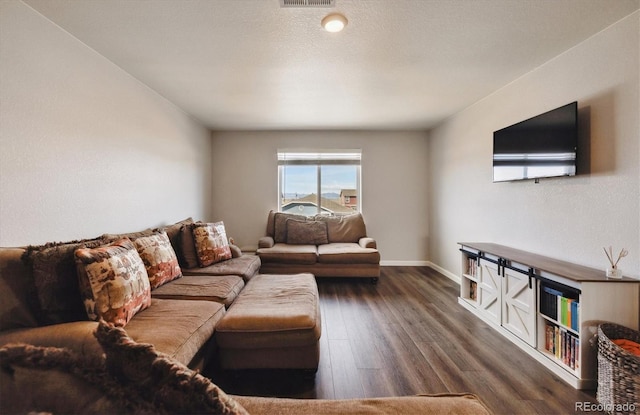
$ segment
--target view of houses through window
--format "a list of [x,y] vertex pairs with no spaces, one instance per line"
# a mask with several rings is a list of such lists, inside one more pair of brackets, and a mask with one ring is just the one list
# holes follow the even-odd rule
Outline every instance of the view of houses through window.
[[279,174],[279,210],[283,212],[308,216],[319,214],[331,216],[351,214],[360,211],[360,164],[361,154],[360,150],[322,151],[293,151],[279,150],[278,154]]

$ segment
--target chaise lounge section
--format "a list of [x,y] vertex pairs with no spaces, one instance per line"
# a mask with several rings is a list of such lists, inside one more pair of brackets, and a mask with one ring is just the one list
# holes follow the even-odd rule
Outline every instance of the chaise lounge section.
[[321,319],[318,290],[314,276],[307,273],[288,275],[256,275],[239,296],[217,327],[215,335],[221,367],[225,369],[299,369],[314,375],[318,368],[320,353]]

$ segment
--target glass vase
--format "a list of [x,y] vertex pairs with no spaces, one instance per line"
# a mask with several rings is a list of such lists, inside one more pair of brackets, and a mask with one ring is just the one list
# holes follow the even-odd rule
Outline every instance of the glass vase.
[[622,278],[622,272],[619,268],[615,267],[608,267],[606,270],[606,277],[609,278],[613,278],[618,279]]

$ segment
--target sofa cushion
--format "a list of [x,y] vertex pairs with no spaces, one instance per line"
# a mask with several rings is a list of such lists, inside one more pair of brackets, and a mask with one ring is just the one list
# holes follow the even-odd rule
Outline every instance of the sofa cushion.
[[492,413],[477,396],[470,394],[439,394],[435,395],[424,395],[376,398],[354,399],[299,399],[245,396],[233,396],[251,415],[282,414],[306,414],[323,415],[366,414],[371,415],[375,414],[438,415],[447,414],[470,415],[488,415]]
[[98,322],[86,320],[38,327],[5,331],[0,331],[0,345],[12,343],[24,343],[37,346],[66,348],[78,354],[80,358],[89,362],[95,362],[101,360],[103,352],[99,344],[96,340],[93,334],[98,325]]
[[200,267],[185,269],[182,270],[183,275],[199,275],[203,276],[212,275],[236,275],[242,277],[245,282],[248,282],[258,271],[260,269],[261,263],[260,257],[256,255],[242,255],[242,256],[219,262],[206,267]]
[[128,239],[121,239],[97,248],[78,248],[75,253],[82,296],[88,316],[94,320],[103,319],[116,325],[123,326],[127,324],[136,313],[148,307],[151,303],[149,279],[144,264],[132,242]]
[[380,255],[377,249],[361,247],[358,243],[332,243],[318,246],[318,263],[339,264],[378,264],[380,261]]
[[248,415],[244,409],[208,379],[160,352],[153,345],[136,342],[122,329],[101,324],[96,332],[96,337],[105,351],[107,373],[116,379],[122,384],[138,391],[143,399],[156,406],[155,411],[175,414],[190,413],[202,413],[220,415]]
[[273,236],[276,243],[287,243],[287,227],[286,223],[288,219],[292,219],[300,221],[306,221],[307,217],[305,216],[278,212],[274,214],[274,234]]
[[[5,345],[0,351],[0,356],[6,369],[0,371],[0,413],[5,414],[119,414],[123,415],[131,412],[150,413],[154,407],[142,407],[128,402],[124,405],[108,393],[113,390],[108,386],[117,385],[114,381],[96,387],[95,382],[103,377],[97,371],[95,367],[78,364],[69,364],[69,359],[59,359],[61,353],[69,358],[73,354],[68,349],[25,345]],[[38,355],[33,353],[17,354],[20,347],[30,352],[34,350],[38,351]],[[123,393],[121,397],[129,397],[131,393]],[[74,356],[74,361],[79,359]]]
[[358,242],[360,238],[367,236],[365,223],[361,213],[354,214],[343,216],[332,216],[316,215],[315,220],[327,222],[328,236],[329,243],[340,242]]
[[212,301],[223,304],[227,307],[234,301],[244,286],[244,282],[241,277],[234,275],[225,275],[221,276],[188,276],[164,285],[151,292],[153,298],[184,300],[201,300]]
[[151,344],[135,343],[123,329],[111,327],[101,324],[94,334],[105,352],[99,364],[91,365],[81,359],[72,351],[63,348],[11,345],[0,348],[0,356],[5,370],[1,370],[0,413],[46,413],[145,414],[192,414],[247,415],[246,411],[236,402],[208,379],[159,351]]
[[2,301],[0,301],[0,330],[5,330],[26,327],[33,327],[37,326],[36,314],[39,308],[37,300],[37,294],[32,269],[21,259],[25,252],[25,248],[0,248],[0,291],[2,294]]
[[225,308],[222,304],[210,301],[192,301],[152,298],[150,307],[138,313],[126,326],[126,331],[132,339],[138,342],[153,344],[157,351],[167,354],[184,365],[189,365],[213,334],[216,326],[225,313]]
[[81,247],[96,247],[104,244],[103,239],[97,239],[83,240],[67,242],[51,243],[35,247],[28,247],[25,256],[25,260],[32,265],[35,284],[39,306],[37,318],[40,324],[53,324],[87,319],[85,308],[83,304],[78,283],[78,276],[74,256],[75,250]]
[[148,275],[150,286],[152,290],[166,283],[182,276],[181,270],[175,253],[166,232],[162,231],[153,235],[138,238],[133,241],[136,248],[145,266]]
[[272,248],[261,248],[256,251],[260,258],[261,262],[266,263],[278,263],[301,264],[313,264],[317,262],[317,247],[314,245],[291,245],[283,243],[276,243]]
[[199,264],[202,268],[227,259],[233,258],[227,237],[223,221],[213,223],[197,223],[192,225],[193,235]]
[[286,244],[296,244],[319,245],[328,243],[327,228],[326,222],[318,221],[303,221],[291,219],[287,219],[286,224]]

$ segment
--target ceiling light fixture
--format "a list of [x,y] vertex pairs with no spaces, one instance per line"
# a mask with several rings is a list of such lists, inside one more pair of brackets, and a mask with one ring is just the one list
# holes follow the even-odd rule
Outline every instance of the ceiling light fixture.
[[332,14],[328,15],[324,18],[323,18],[321,23],[324,29],[332,33],[336,32],[340,32],[345,27],[347,23],[347,19],[343,15],[335,13],[337,14]]

